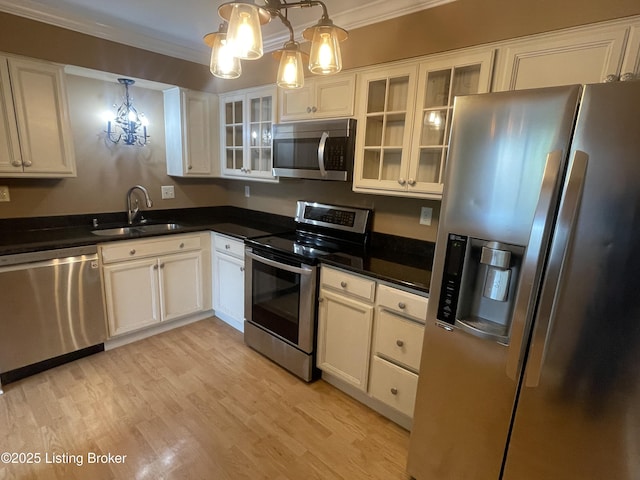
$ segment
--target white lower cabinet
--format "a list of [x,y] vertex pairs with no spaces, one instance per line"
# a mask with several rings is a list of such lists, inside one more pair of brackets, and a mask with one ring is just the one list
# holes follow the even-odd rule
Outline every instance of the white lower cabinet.
[[213,305],[216,316],[240,331],[244,330],[244,242],[222,234],[214,233],[213,238],[214,251],[213,256]]
[[324,372],[322,377],[406,428],[410,428],[414,409],[428,297],[393,287],[384,282],[323,265],[321,269],[321,281],[318,312],[318,341],[317,366]]
[[100,245],[100,256],[103,266],[102,270],[105,293],[105,300],[110,337],[132,332],[163,322],[184,318],[210,309],[210,296],[206,294],[208,270],[205,260],[209,258],[208,247],[208,234],[185,234],[128,241],[116,242]]

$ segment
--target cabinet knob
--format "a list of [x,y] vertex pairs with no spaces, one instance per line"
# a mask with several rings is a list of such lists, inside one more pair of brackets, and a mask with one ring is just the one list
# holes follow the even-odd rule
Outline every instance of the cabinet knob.
[[187,170],[192,170],[193,166],[191,165],[190,164],[187,168],[189,169]]
[[26,161],[24,161],[23,164],[25,167],[30,167],[32,166],[32,162],[28,160]]
[[243,167],[239,170],[244,173],[246,172],[246,169]]
[[636,79],[636,75],[632,72],[628,72],[623,74],[620,76],[620,81],[629,81],[634,80]]
[[391,388],[390,391],[392,395],[397,395],[398,391],[396,388]]
[[398,347],[402,347],[404,344],[403,340],[398,339],[397,341],[396,339],[396,344]]
[[245,271],[245,267],[241,266],[240,269],[241,272],[244,272]]
[[307,113],[311,113],[312,110],[311,107],[307,107],[306,110]]
[[398,305],[399,309],[404,310],[406,308],[406,304],[402,302],[399,302]]
[[179,248],[181,249],[184,248],[185,245],[184,242],[182,242],[179,244]]
[[229,250],[231,248],[230,245],[231,244],[226,244],[225,247],[225,249]]
[[347,286],[347,282],[343,281],[342,280],[340,284],[342,288],[346,288]]
[[154,270],[157,270],[158,269],[158,265],[156,263],[153,267]]
[[319,297],[318,300],[319,304],[320,303],[324,301],[324,298],[323,297]]
[[408,181],[408,183],[410,186],[414,186],[416,184],[416,180],[412,178],[411,177]]
[[164,263],[161,263],[160,266],[161,269],[164,269],[165,265]]
[[404,185],[406,184],[406,180],[404,178],[400,178],[399,180],[398,178],[398,182],[400,185]]
[[316,113],[317,111],[317,107],[313,106],[311,109],[311,111],[312,113]]
[[12,165],[15,167],[20,167],[22,166],[22,162],[17,160],[13,160],[15,161],[12,161]]
[[135,249],[131,249],[129,253],[131,255],[135,255],[136,251]]

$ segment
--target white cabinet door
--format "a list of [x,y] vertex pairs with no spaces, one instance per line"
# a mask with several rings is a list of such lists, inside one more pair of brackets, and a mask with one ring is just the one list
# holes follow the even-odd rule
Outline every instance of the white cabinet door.
[[572,30],[567,32],[539,35],[512,42],[498,51],[499,60],[496,70],[495,91],[513,90],[574,84],[597,83],[604,81],[609,75],[619,76],[628,29],[625,25],[607,27],[590,27]]
[[411,131],[414,119],[417,72],[417,65],[379,69],[359,75],[358,121],[354,175],[354,190],[358,191],[370,189],[379,193],[386,191],[406,190],[408,167],[410,161]]
[[166,158],[168,175],[190,177],[219,177],[218,144],[218,100],[216,95],[183,89],[177,87],[164,91],[165,127]]
[[635,22],[630,28],[630,32],[625,51],[625,56],[620,73],[622,79],[630,76],[636,80],[640,80],[640,20]]
[[103,266],[105,297],[110,336],[114,336],[139,329],[160,322],[160,313],[158,293],[158,265],[155,258],[137,260],[118,263]]
[[214,256],[214,308],[216,315],[222,314],[228,318],[230,324],[241,330],[244,319],[244,260],[216,252]]
[[354,106],[355,82],[355,75],[350,74],[320,78],[313,78],[305,79],[305,85],[299,89],[282,89],[278,90],[280,110],[280,122],[290,121],[353,116]]
[[275,111],[274,104],[276,96],[276,87],[271,86],[220,95],[220,130],[221,172],[223,177],[247,180],[268,181],[278,181],[272,174],[272,127],[275,122]]
[[[1,131],[6,128],[7,123],[14,122],[19,136],[14,136],[11,126],[8,130],[11,143],[12,161],[0,160],[0,170],[4,176],[55,178],[76,176],[75,161],[64,78],[63,67],[49,63],[20,58],[8,58],[0,57],[0,62],[7,62],[10,81],[14,118],[10,117],[6,71],[2,75],[2,91],[4,107]],[[19,137],[20,156],[16,158],[16,141]]]
[[202,266],[202,255],[200,251],[159,257],[159,282],[161,306],[161,315],[162,321],[167,321],[203,311]]
[[373,317],[374,310],[373,306],[323,289],[320,293],[320,299],[318,313],[318,348],[317,367],[341,379],[366,393],[369,367]]
[[14,109],[8,67],[6,59],[0,57],[0,172],[12,172],[21,173],[23,169]]

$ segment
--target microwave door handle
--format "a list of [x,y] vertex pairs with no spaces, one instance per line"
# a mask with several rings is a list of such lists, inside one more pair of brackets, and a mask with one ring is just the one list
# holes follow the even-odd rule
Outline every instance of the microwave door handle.
[[326,177],[328,172],[326,172],[324,160],[326,143],[329,137],[329,133],[325,131],[322,134],[321,138],[319,142],[318,151],[318,164],[320,172],[322,177]]

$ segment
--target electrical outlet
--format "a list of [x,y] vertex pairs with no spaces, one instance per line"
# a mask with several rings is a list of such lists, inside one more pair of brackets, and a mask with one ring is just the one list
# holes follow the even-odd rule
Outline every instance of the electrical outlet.
[[431,225],[432,217],[432,208],[426,207],[421,207],[421,211],[419,223],[423,225]]
[[248,198],[250,197],[250,186],[246,185],[248,186],[245,186],[245,189],[244,196]]
[[175,195],[174,186],[161,186],[161,198],[164,199],[171,199],[175,198]]
[[8,202],[10,201],[10,197],[9,188],[8,186],[0,186],[0,202]]

